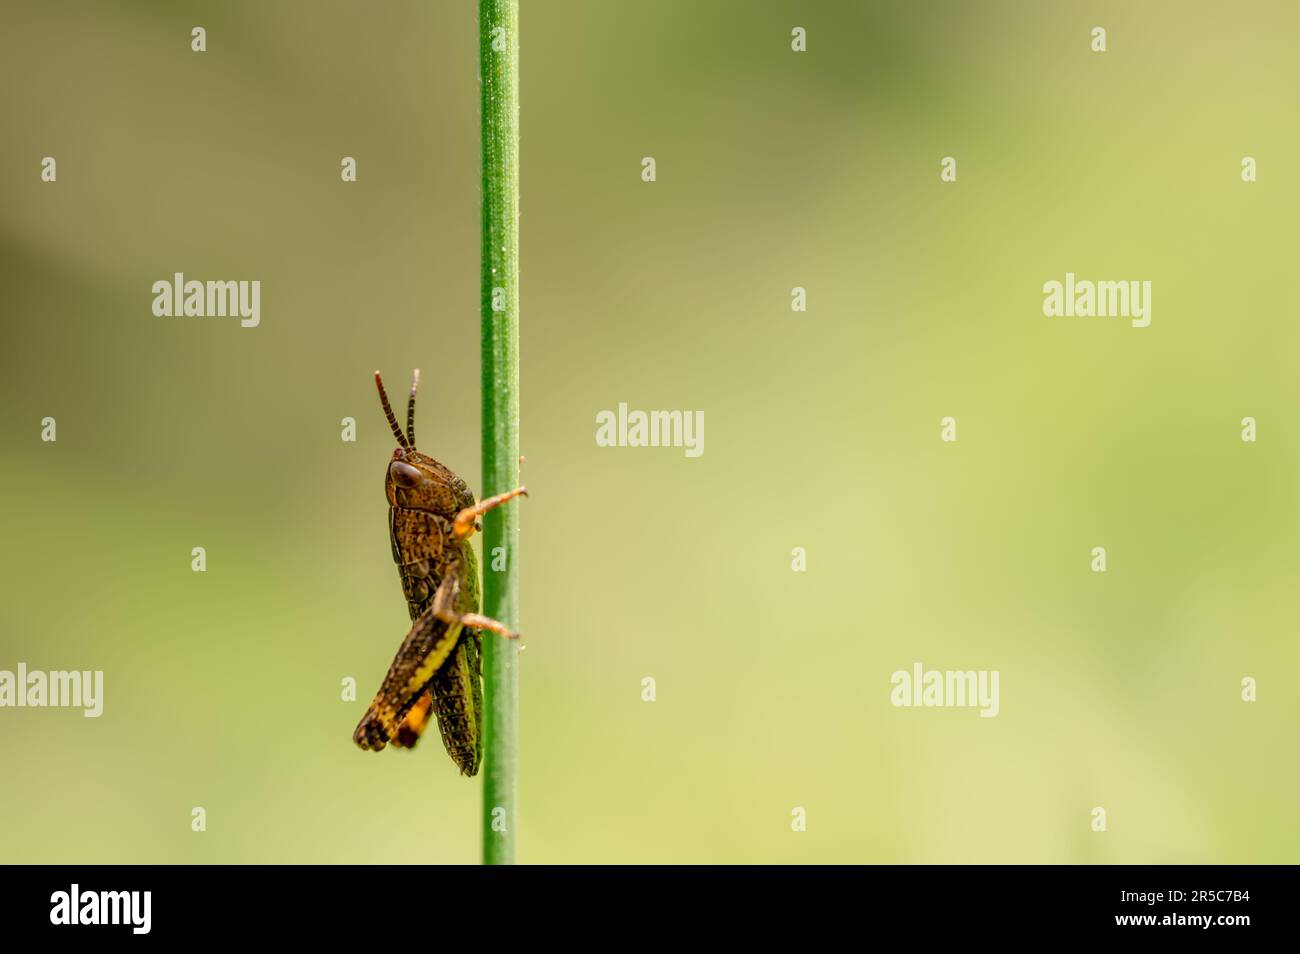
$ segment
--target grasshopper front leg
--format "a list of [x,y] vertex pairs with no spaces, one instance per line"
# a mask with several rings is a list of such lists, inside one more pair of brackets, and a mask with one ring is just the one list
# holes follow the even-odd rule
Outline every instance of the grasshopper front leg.
[[487,498],[458,512],[453,522],[453,531],[458,539],[467,539],[476,529],[481,529],[477,523],[477,518],[516,497],[529,495],[526,487],[522,486],[515,489]]

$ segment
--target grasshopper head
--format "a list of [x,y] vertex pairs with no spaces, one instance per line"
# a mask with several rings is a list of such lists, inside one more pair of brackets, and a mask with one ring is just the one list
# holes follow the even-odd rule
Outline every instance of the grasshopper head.
[[452,521],[459,511],[474,505],[475,497],[464,481],[435,459],[411,449],[399,447],[394,452],[389,464],[385,483],[386,495],[391,506],[432,512]]
[[451,520],[462,510],[475,504],[474,496],[463,480],[438,461],[415,450],[414,411],[420,372],[416,368],[408,404],[407,431],[403,433],[393,413],[379,373],[375,371],[375,379],[385,414],[399,445],[394,451],[387,470],[385,484],[386,496],[391,506],[427,511]]

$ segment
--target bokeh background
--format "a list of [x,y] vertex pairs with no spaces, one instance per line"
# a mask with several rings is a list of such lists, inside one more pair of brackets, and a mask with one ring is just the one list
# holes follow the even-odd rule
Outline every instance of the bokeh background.
[[[1298,359],[1295,247],[1300,12],[1289,4],[546,2],[521,11],[523,452],[531,497],[522,504],[522,862],[1289,862],[1297,859]],[[421,446],[479,485],[477,23],[472,2],[157,2],[6,3],[0,33],[0,280],[3,284],[0,668],[104,669],[106,713],[0,709],[0,859],[11,862],[475,862],[481,783],[459,778],[434,736],[415,752],[360,753],[349,736],[409,623],[387,544],[382,477],[391,446],[369,375],[381,367],[397,392],[422,367]],[[1041,286],[1064,275],[1153,281],[1153,325],[1044,319]],[[928,668],[1001,670],[1001,715],[891,707],[889,674],[919,661]],[[153,317],[151,283],[173,274],[262,281],[262,324]],[[706,411],[705,454],[595,446],[595,413],[618,405]],[[1091,547],[1108,547],[1109,572],[1089,572]],[[959,442],[939,441],[940,418],[957,417]],[[359,182],[340,182],[342,156],[358,158]],[[1088,49],[1094,25],[1108,28],[1108,53]],[[190,572],[191,547],[207,547],[208,572]],[[792,26],[807,28],[808,53],[790,52]],[[58,159],[57,184],[39,181],[44,155]],[[794,285],[808,288],[807,314],[789,310]],[[946,155],[959,159],[957,183],[938,181]],[[1245,415],[1259,420],[1258,444],[1238,437]],[[357,443],[340,441],[341,417],[359,420]],[[358,679],[359,702],[339,701],[343,677]],[[208,53],[189,51],[194,25],[207,28]],[[1243,676],[1258,678],[1258,702],[1239,700]],[[1257,157],[1259,182],[1240,181],[1244,155]],[[1108,810],[1108,832],[1089,831],[1092,807]],[[40,442],[44,416],[57,417],[58,443]],[[207,808],[208,831],[190,831],[191,807]],[[808,549],[807,573],[790,571],[794,546]],[[658,182],[639,179],[645,155],[657,158]],[[642,677],[657,679],[658,701],[641,701]],[[791,831],[793,807],[807,809],[807,832]]]

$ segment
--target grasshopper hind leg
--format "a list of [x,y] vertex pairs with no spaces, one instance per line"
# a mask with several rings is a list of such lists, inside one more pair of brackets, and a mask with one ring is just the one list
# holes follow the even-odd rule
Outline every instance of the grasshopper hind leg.
[[427,723],[432,701],[428,689],[431,680],[458,649],[462,627],[459,621],[448,623],[430,606],[417,617],[397,653],[379,691],[354,732],[353,741],[364,750],[382,750],[390,741],[403,746],[403,738],[416,739]]
[[425,731],[431,719],[433,708],[433,700],[429,691],[426,689],[407,713],[392,740],[393,746],[401,748],[413,748]]
[[380,750],[391,741],[397,748],[414,746],[432,716],[436,716],[445,748],[464,776],[476,775],[481,764],[484,705],[481,678],[481,638],[486,631],[514,640],[519,636],[499,622],[460,608],[460,584],[454,575],[445,578],[430,603],[417,617],[377,696],[355,731],[353,740],[361,749]]

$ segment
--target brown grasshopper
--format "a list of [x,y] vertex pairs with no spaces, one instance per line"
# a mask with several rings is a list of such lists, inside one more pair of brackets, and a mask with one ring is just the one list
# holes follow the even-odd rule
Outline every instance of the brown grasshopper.
[[519,636],[501,623],[479,614],[478,564],[469,538],[480,527],[477,518],[514,497],[527,494],[524,486],[477,502],[465,482],[441,463],[415,450],[414,413],[420,370],[415,370],[408,406],[406,434],[402,432],[392,410],[378,370],[375,379],[386,418],[398,443],[386,471],[385,490],[389,505],[390,540],[413,625],[403,641],[378,692],[354,733],[354,742],[364,750],[382,750],[390,740],[397,747],[413,747],[435,714],[446,749],[464,776],[476,775],[482,755],[483,701],[481,682],[481,637],[485,630],[513,640]]

